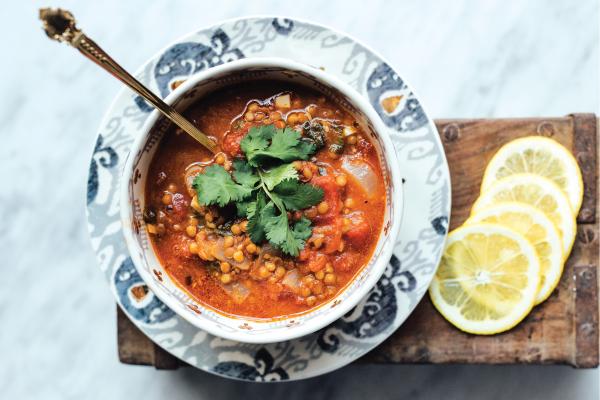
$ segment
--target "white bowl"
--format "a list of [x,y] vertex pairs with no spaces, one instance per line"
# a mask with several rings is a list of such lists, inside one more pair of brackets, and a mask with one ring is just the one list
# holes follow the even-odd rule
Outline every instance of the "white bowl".
[[317,68],[280,58],[253,58],[235,61],[208,69],[195,74],[175,89],[165,100],[169,104],[181,112],[197,100],[220,88],[245,81],[265,79],[294,82],[316,90],[335,100],[338,105],[354,115],[361,126],[367,127],[375,134],[371,139],[377,150],[386,186],[387,201],[382,231],[372,257],[352,281],[335,296],[320,306],[308,312],[275,319],[261,319],[226,315],[194,299],[172,281],[158,260],[149,240],[142,214],[145,205],[144,190],[148,167],[162,137],[171,124],[157,111],[153,111],[146,121],[141,135],[134,142],[125,166],[120,186],[120,211],[125,239],[134,264],[141,277],[153,293],[176,313],[197,327],[222,338],[251,343],[267,343],[285,341],[312,333],[340,318],[359,302],[379,280],[389,262],[400,227],[403,202],[401,178],[396,154],[392,143],[381,120],[369,103],[347,84]]

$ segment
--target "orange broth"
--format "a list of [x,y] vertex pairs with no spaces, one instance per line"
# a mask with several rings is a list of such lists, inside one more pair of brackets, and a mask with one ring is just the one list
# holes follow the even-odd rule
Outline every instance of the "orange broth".
[[[185,114],[202,131],[216,139],[220,151],[215,157],[187,135],[174,128],[166,132],[151,162],[145,188],[146,202],[145,218],[153,246],[160,261],[171,278],[200,303],[226,314],[258,318],[274,318],[307,312],[333,297],[351,281],[370,259],[381,232],[386,201],[385,186],[376,151],[371,142],[371,133],[360,127],[353,117],[340,108],[333,100],[307,88],[274,81],[259,81],[220,90],[209,95],[190,107]],[[312,221],[312,234],[297,257],[286,256],[266,243],[251,243],[247,233],[247,223],[228,207],[200,206],[190,182],[196,172],[215,162],[229,168],[233,159],[243,156],[238,144],[252,126],[272,124],[279,128],[290,127],[301,131],[307,122],[320,124],[325,131],[326,145],[307,161],[295,161],[295,166],[302,181],[323,188],[325,207],[320,204],[304,210],[288,213],[292,221],[304,215]],[[371,179],[367,185],[345,168],[343,163],[350,163],[368,171]],[[290,108],[276,106],[278,95],[290,101]]]

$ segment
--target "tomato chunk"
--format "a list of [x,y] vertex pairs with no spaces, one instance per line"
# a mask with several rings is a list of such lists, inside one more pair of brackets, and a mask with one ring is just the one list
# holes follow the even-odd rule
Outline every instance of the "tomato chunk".
[[307,261],[309,258],[312,252],[311,251],[306,244],[305,246],[300,252],[298,256],[298,260],[301,261]]
[[324,223],[332,223],[339,217],[341,205],[340,194],[340,188],[336,183],[335,178],[331,175],[324,175],[322,176],[317,176],[313,177],[310,183],[320,187],[323,189],[324,193],[323,201],[327,203],[329,207],[327,213],[317,215],[314,219],[315,224]]
[[326,225],[318,225],[313,228],[313,235],[319,235],[323,236],[324,240],[324,246],[319,250],[326,254],[330,254],[335,252],[339,249],[342,238],[342,224],[341,219],[338,215],[337,217]]
[[355,253],[343,253],[334,257],[333,266],[336,271],[343,272],[347,272],[351,271],[356,262],[357,262],[360,256]]
[[350,221],[350,225],[349,230],[344,234],[350,243],[356,246],[359,246],[367,241],[372,231],[371,225],[363,212],[357,211],[346,216]]
[[246,132],[240,131],[234,132],[229,132],[224,138],[221,146],[224,151],[233,157],[242,155],[240,143],[244,136],[245,136]]
[[321,250],[310,249],[306,246],[301,252],[299,256],[299,261],[303,261],[303,265],[300,268],[301,271],[310,272],[316,272],[322,270],[329,261],[328,256],[324,254]]
[[324,268],[328,261],[328,257],[324,254],[316,252],[315,252],[313,253],[312,253],[308,260],[307,265],[308,269],[312,272],[316,272],[321,270]]

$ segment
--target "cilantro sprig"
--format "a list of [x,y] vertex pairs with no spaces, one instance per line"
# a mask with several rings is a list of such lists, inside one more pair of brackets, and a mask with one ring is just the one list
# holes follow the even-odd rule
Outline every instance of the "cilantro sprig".
[[202,204],[206,205],[213,204],[217,204],[222,207],[233,201],[237,201],[242,200],[251,194],[252,188],[248,185],[242,185],[234,182],[230,174],[220,165],[212,165],[206,168],[200,179],[194,179],[193,186],[198,194],[202,193]]
[[243,138],[240,144],[242,150],[245,154],[249,164],[252,166],[257,167],[267,162],[275,160],[286,162],[294,161],[299,159],[305,160],[316,151],[316,146],[309,141],[301,140],[301,134],[295,130],[289,128],[277,129],[272,125],[268,125],[250,129],[249,133]]
[[323,190],[316,186],[300,182],[292,161],[308,159],[315,151],[316,147],[313,143],[302,140],[300,133],[289,128],[277,129],[272,125],[251,128],[248,134],[241,140],[241,148],[247,159],[236,159],[233,163],[233,171],[230,175],[221,165],[213,165],[207,168],[194,179],[193,186],[197,193],[199,203],[203,205],[217,205],[221,207],[234,202],[239,216],[248,218],[248,232],[252,241],[256,243],[267,241],[288,255],[297,256],[312,233],[310,220],[304,217],[294,223],[289,221],[287,212],[304,209],[319,203],[323,198]]

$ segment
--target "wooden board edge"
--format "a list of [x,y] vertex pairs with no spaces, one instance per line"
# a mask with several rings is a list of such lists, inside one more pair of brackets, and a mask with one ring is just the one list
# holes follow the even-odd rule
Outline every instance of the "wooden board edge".
[[575,281],[575,346],[573,366],[577,368],[596,368],[599,364],[599,338],[600,332],[599,328],[598,291],[598,272],[596,266],[590,265],[575,266],[573,273]]
[[150,340],[127,316],[117,304],[117,333],[118,355],[120,362],[126,364],[153,366],[158,369],[177,369],[181,362],[175,357]]
[[128,364],[141,365],[153,365],[152,348],[153,344],[148,337],[133,324],[117,304],[116,308],[117,310],[116,316],[117,318],[117,333],[118,355],[120,362]]
[[571,114],[574,130],[574,140],[573,147],[574,155],[581,168],[584,185],[584,196],[582,205],[578,217],[578,222],[583,223],[595,223],[597,218],[598,184],[598,150],[597,143],[598,139],[597,118],[595,114]]
[[574,131],[574,144],[575,156],[581,168],[584,184],[584,198],[577,222],[587,222],[583,241],[589,242],[592,247],[589,262],[596,265],[581,265],[575,267],[574,274],[576,292],[575,297],[575,351],[573,363],[576,368],[597,368],[600,364],[600,271],[598,271],[598,244],[600,233],[597,214],[599,208],[598,187],[599,181],[598,161],[600,154],[598,143],[600,135],[600,119],[593,113],[577,113],[569,115],[573,119]]
[[156,369],[163,370],[173,370],[178,369],[180,365],[187,365],[179,360],[179,359],[163,349],[159,346],[153,342],[154,348],[154,365]]

